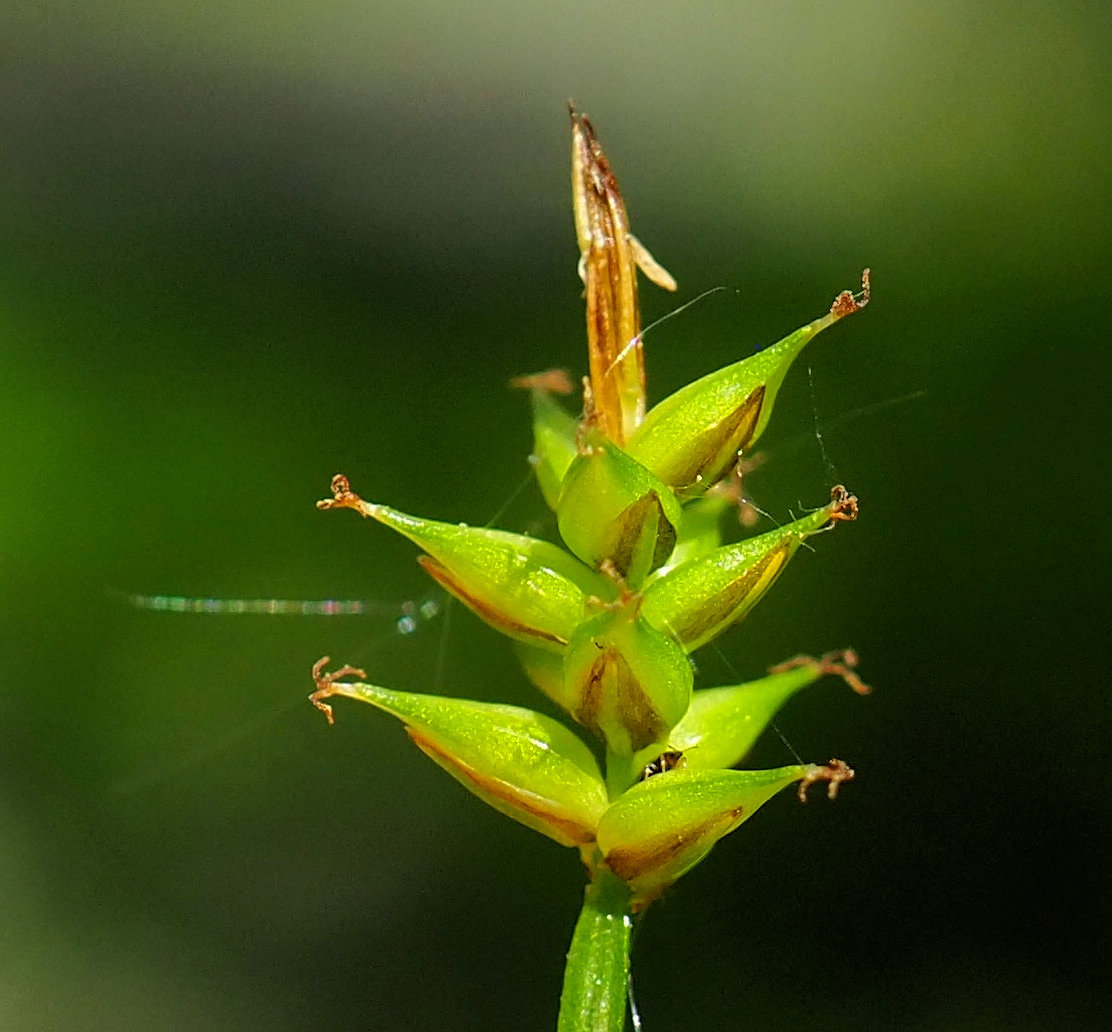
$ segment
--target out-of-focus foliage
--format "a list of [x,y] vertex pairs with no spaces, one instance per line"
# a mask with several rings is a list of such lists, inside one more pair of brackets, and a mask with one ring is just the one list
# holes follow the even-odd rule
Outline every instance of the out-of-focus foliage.
[[[786,380],[747,491],[781,523],[822,483],[845,482],[868,504],[868,519],[805,563],[700,666],[695,688],[755,678],[788,653],[854,644],[877,692],[852,707],[832,683],[777,719],[785,738],[804,756],[834,741],[859,778],[834,809],[777,799],[656,911],[641,930],[634,979],[649,1028],[731,1027],[744,992],[747,1025],[767,1029],[1103,1028],[1108,901],[1094,772],[1104,756],[1107,697],[1088,600],[1107,597],[1108,546],[1073,529],[1097,503],[1107,449],[1105,312],[1112,233],[1110,15],[1104,5],[790,4],[708,8],[410,4],[190,5],[107,1],[95,5],[7,4],[0,14],[0,672],[0,1026],[12,1029],[518,1029],[548,1020],[583,876],[571,856],[504,820],[409,758],[407,740],[343,721],[332,731],[306,711],[306,665],[327,650],[400,688],[535,705],[508,645],[460,608],[430,621],[399,609],[427,589],[408,545],[312,508],[336,469],[409,513],[548,534],[547,507],[532,484],[501,514],[506,469],[524,461],[530,422],[519,395],[491,396],[512,374],[580,362],[581,304],[566,197],[566,96],[596,117],[643,239],[678,278],[680,294],[643,300],[647,324],[705,288],[728,288],[651,331],[650,402],[781,337],[868,263],[875,279],[869,316],[819,338]],[[218,597],[369,598],[385,606],[361,619],[191,615],[129,608],[128,593]],[[795,759],[774,737],[756,760],[773,767]]]

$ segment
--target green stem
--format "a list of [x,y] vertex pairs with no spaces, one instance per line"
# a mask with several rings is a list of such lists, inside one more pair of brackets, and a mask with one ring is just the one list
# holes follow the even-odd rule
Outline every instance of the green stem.
[[598,870],[585,892],[584,904],[575,928],[567,958],[557,1032],[624,1032],[632,920],[630,905],[630,890],[626,884],[606,870]]

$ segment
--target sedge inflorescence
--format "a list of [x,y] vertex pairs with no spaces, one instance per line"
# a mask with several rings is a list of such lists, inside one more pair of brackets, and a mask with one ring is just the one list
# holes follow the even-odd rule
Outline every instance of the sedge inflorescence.
[[553,371],[517,379],[532,397],[534,442],[531,460],[544,499],[554,512],[563,546],[527,535],[415,517],[356,495],[344,475],[336,475],[321,509],[349,508],[399,532],[423,550],[419,561],[429,575],[482,619],[512,640],[527,676],[578,726],[578,731],[533,709],[400,691],[368,683],[365,672],[348,666],[326,673],[327,657],[315,665],[312,701],[332,719],[332,696],[362,700],[400,719],[416,745],[475,795],[523,824],[580,851],[592,879],[612,874],[628,887],[634,909],[641,909],[704,857],[713,846],[783,787],[825,781],[831,796],[854,772],[842,761],[758,770],[735,770],[784,701],[825,674],[840,675],[862,694],[868,689],[852,671],[857,659],[848,649],[816,659],[797,657],[750,682],[696,690],[690,654],[736,623],[763,598],[807,538],[858,516],[858,500],[840,484],[832,487],[828,503],[782,527],[730,542],[722,531],[741,501],[738,474],[767,423],[788,368],[812,338],[869,301],[868,269],[859,292],[840,293],[828,312],[760,352],[700,378],[648,409],[637,290],[637,270],[666,290],[676,283],[632,233],[615,177],[587,118],[572,110],[573,205],[587,309],[589,374],[584,378],[582,412],[572,415],[559,400],[573,389],[568,375]]

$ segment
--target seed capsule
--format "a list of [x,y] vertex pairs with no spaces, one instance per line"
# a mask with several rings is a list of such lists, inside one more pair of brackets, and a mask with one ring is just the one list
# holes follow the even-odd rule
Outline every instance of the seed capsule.
[[868,270],[864,271],[862,292],[858,295],[845,291],[836,298],[830,312],[799,329],[759,353],[710,374],[680,389],[650,410],[626,444],[627,450],[684,498],[697,496],[722,478],[736,464],[739,453],[749,450],[768,423],[778,391],[793,361],[817,334],[868,303]]
[[574,718],[604,740],[612,753],[626,756],[666,738],[670,730],[682,717],[690,702],[694,674],[683,648],[672,638],[638,617],[635,604],[600,613],[580,626],[566,649],[563,667],[565,700]]
[[564,476],[557,509],[558,526],[565,543],[581,560],[597,568],[607,564],[635,591],[651,571],[664,564],[673,551],[683,514],[679,501],[663,482],[595,429],[583,433],[579,453]]
[[607,809],[599,823],[597,837],[606,866],[633,887],[637,908],[645,906],[705,857],[719,839],[731,832],[781,789],[805,777],[809,768],[800,765],[765,771],[701,771],[677,769],[650,777],[634,785]]
[[381,504],[367,503],[349,490],[347,479],[339,474],[333,481],[334,498],[317,503],[320,508],[351,508],[390,527],[420,546],[428,555],[418,559],[426,572],[498,630],[514,638],[557,649],[565,644],[585,614],[588,597],[614,598],[614,581],[589,569],[556,545],[528,536],[462,524],[450,524],[411,516]]
[[586,745],[560,723],[534,711],[518,707],[394,691],[373,684],[338,682],[337,677],[363,674],[348,667],[331,675],[323,673],[324,659],[313,669],[317,689],[310,698],[331,717],[331,707],[324,700],[338,694],[366,702],[402,720],[410,737],[419,748],[470,791],[501,812],[565,845],[583,845],[593,841],[597,822],[607,805],[607,794],[596,760]]
[[831,504],[782,528],[717,549],[677,566],[649,584],[644,591],[642,615],[652,625],[673,635],[690,651],[698,648],[741,618],[760,601],[806,538],[822,530],[833,522],[856,519],[858,500],[839,485],[833,490]]

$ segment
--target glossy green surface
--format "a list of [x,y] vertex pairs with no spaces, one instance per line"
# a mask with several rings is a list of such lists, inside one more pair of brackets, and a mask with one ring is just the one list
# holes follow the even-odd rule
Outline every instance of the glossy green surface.
[[607,865],[633,887],[636,900],[651,901],[704,857],[718,840],[738,827],[775,794],[804,775],[802,765],[764,771],[708,770],[675,770],[650,777],[632,788],[606,810],[598,826],[598,846]]
[[337,693],[364,701],[403,720],[416,744],[467,788],[496,809],[567,846],[593,841],[596,823],[608,803],[602,777],[594,757],[582,742],[562,725],[538,712],[518,707],[394,691],[374,685],[359,682],[335,685]]
[[751,356],[690,383],[652,408],[629,443],[629,453],[684,496],[696,496],[720,479],[735,464],[739,452],[748,455],[770,420],[775,398],[791,364],[815,334],[835,322],[832,316],[824,316],[795,331],[784,339]]
[[556,508],[564,476],[577,454],[575,439],[580,421],[564,409],[547,392],[535,390],[532,395],[534,444],[530,460],[545,499],[552,510]]
[[773,585],[806,537],[817,533],[828,521],[826,510],[820,510],[780,528],[727,545],[691,559],[666,573],[646,588],[642,613],[649,623],[672,634],[689,650],[694,650],[710,641],[748,613]]
[[608,750],[626,756],[655,742],[664,742],[670,729],[682,718],[689,705],[694,674],[683,649],[675,640],[638,617],[633,606],[623,610],[604,611],[580,626],[564,653],[563,676],[572,714],[581,722],[605,740]]
[[575,554],[595,569],[608,562],[633,590],[639,589],[650,572],[662,566],[672,554],[682,518],[681,505],[669,487],[619,447],[597,434],[585,434],[581,452],[565,472],[557,507],[557,521],[562,539]]
[[742,684],[703,689],[694,693],[690,706],[681,721],[669,734],[669,746],[685,753],[685,762],[690,769],[708,770],[735,766],[743,761],[780,708],[798,691],[819,679],[822,675],[817,668],[804,666]]
[[436,563],[425,568],[493,627],[524,641],[555,646],[566,643],[585,615],[588,598],[613,594],[610,583],[590,570],[561,548],[542,540],[488,528],[442,523],[407,515],[385,506],[373,506],[375,518],[418,544]]
[[626,993],[630,967],[629,957],[632,935],[632,920],[629,888],[617,878],[604,873],[586,888],[583,908],[577,921],[568,953],[557,1032],[622,1032],[626,1027]]

